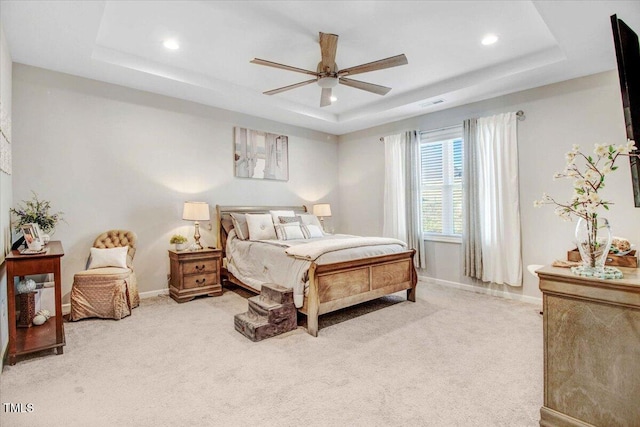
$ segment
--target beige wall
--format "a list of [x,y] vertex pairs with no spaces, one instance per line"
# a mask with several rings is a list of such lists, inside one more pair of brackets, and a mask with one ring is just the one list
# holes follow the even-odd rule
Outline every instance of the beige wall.
[[[63,211],[66,222],[59,225],[52,239],[62,241],[65,249],[62,267],[64,301],[68,300],[74,273],[84,268],[89,249],[96,235],[111,228],[131,229],[139,235],[139,246],[134,263],[141,292],[167,289],[169,237],[177,231],[193,239],[193,224],[180,220],[184,200],[203,200],[212,205],[270,205],[311,204],[319,200],[331,203],[337,215],[340,211],[338,195],[337,137],[180,100],[14,63],[14,139],[18,142],[14,154],[14,203],[29,198],[32,190],[51,202],[54,208]],[[233,126],[241,126],[289,135],[289,182],[284,182],[234,178],[233,161]],[[201,231],[205,245],[216,245],[215,235],[202,223]]]
[[[554,216],[552,207],[532,208],[533,201],[540,198],[543,192],[558,196],[560,200],[568,200],[571,193],[570,181],[552,179],[553,173],[564,168],[564,154],[575,143],[591,150],[594,143],[624,143],[626,139],[618,79],[616,72],[613,71],[564,82],[425,115],[341,136],[339,142],[340,198],[343,206],[350,206],[341,214],[342,231],[355,234],[378,234],[382,232],[383,214],[384,150],[379,137],[410,129],[428,130],[459,124],[466,118],[487,116],[508,111],[524,110],[527,120],[518,123],[520,194],[524,264],[548,264],[557,259],[565,259],[567,250],[571,249],[575,223],[566,223]],[[428,242],[427,246],[428,268],[420,274],[444,281],[475,286],[499,292],[506,292],[516,298],[541,298],[536,279],[525,271],[523,288],[474,283],[462,275],[461,244]],[[605,195],[615,203],[608,214],[614,234],[629,238],[632,242],[640,243],[640,209],[634,208],[628,159],[622,159],[619,170],[608,179]]]
[[[10,240],[6,238],[10,227],[9,209],[12,203],[12,177],[0,171],[0,263],[2,263],[0,267],[0,345],[1,352],[0,359],[4,353],[8,344],[7,298],[6,277],[6,271],[4,261],[4,256],[6,248]],[[12,108],[12,62],[9,47],[0,23],[0,100],[6,113],[11,116]]]
[[[558,220],[551,207],[534,209],[531,204],[545,191],[566,199],[572,190],[566,181],[553,182],[552,175],[564,166],[563,155],[575,142],[589,148],[596,142],[622,142],[625,138],[618,82],[615,72],[604,73],[437,112],[341,136],[336,144],[337,137],[201,105],[17,64],[13,73],[14,109],[14,178],[13,182],[14,202],[28,198],[32,189],[64,211],[67,223],[59,226],[53,238],[64,241],[66,252],[63,264],[63,294],[69,293],[73,273],[83,268],[92,238],[104,229],[120,227],[132,229],[139,234],[141,247],[135,261],[143,292],[166,288],[168,237],[177,231],[191,236],[193,227],[180,220],[182,202],[187,199],[203,200],[213,204],[270,204],[311,203],[320,200],[332,203],[334,227],[340,232],[367,235],[382,234],[384,151],[379,137],[409,129],[429,130],[461,123],[463,119],[523,109],[527,119],[519,124],[519,160],[524,264],[547,264],[565,257],[572,244],[574,224]],[[232,152],[232,130],[237,125],[290,135],[290,179],[287,183],[233,179]],[[427,246],[428,268],[420,274],[444,281],[503,292],[517,298],[540,298],[536,279],[525,272],[523,288],[473,283],[461,274],[460,244],[430,242]],[[633,207],[629,168],[625,160],[607,185],[607,196],[616,203],[609,214],[614,233],[640,243],[640,210]],[[204,242],[215,245],[214,237],[204,226]]]

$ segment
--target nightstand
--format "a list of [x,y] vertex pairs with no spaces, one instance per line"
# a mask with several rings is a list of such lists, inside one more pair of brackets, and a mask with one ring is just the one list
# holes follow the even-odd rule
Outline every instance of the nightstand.
[[218,249],[206,249],[197,251],[179,251],[169,250],[170,266],[170,296],[176,301],[180,303],[190,301],[195,297],[201,295],[218,296],[223,294],[220,276],[222,257],[222,251]]

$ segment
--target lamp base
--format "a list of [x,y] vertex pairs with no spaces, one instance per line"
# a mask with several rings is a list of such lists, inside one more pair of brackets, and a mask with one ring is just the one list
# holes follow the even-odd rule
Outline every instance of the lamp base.
[[194,236],[195,244],[194,242],[195,249],[193,250],[203,250],[204,248],[200,243],[200,238],[201,236],[199,232],[199,223],[197,220],[195,223],[195,231]]

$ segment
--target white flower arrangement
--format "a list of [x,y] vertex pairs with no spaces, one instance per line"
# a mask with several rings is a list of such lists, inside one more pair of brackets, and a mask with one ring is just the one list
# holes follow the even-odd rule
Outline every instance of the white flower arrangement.
[[607,176],[618,168],[615,163],[619,156],[640,156],[633,140],[628,140],[626,144],[620,145],[610,145],[595,144],[592,155],[587,155],[580,151],[580,147],[574,144],[571,151],[565,154],[566,164],[564,171],[554,174],[554,179],[563,178],[569,178],[573,180],[573,195],[569,203],[560,203],[545,193],[542,200],[534,201],[534,206],[539,207],[546,204],[556,204],[555,213],[565,220],[571,220],[571,214],[584,220],[584,227],[580,229],[580,221],[576,230],[576,243],[584,263],[584,272],[591,274],[597,272],[604,271],[604,264],[611,240],[610,232],[599,235],[598,230],[602,228],[609,229],[608,222],[604,219],[598,222],[598,216],[600,208],[608,210],[612,202],[603,199],[598,192],[605,187],[605,180]]
[[534,207],[540,207],[546,204],[556,204],[555,213],[564,220],[571,220],[571,214],[591,222],[597,218],[598,212],[601,207],[608,211],[612,202],[602,199],[598,192],[605,187],[605,177],[619,168],[614,165],[619,156],[640,156],[639,154],[633,153],[637,148],[634,141],[628,140],[626,144],[614,145],[595,144],[592,155],[587,155],[580,151],[580,145],[574,144],[571,151],[565,153],[566,165],[563,171],[554,175],[554,179],[565,178],[573,179],[573,197],[568,203],[560,203],[544,192],[542,199],[534,201]]

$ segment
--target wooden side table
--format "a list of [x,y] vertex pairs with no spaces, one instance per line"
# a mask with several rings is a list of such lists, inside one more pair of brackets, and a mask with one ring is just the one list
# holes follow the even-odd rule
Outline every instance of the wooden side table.
[[176,301],[180,303],[189,301],[196,297],[201,295],[218,296],[223,294],[220,276],[222,260],[222,251],[218,249],[206,249],[195,251],[179,251],[169,250],[170,266],[170,296]]
[[[7,279],[7,299],[9,319],[9,326],[8,363],[14,365],[18,356],[48,349],[56,349],[57,354],[63,354],[63,348],[65,341],[62,313],[60,259],[65,254],[60,241],[50,241],[46,247],[48,252],[42,254],[28,255],[21,255],[17,249],[12,251],[6,256]],[[17,328],[15,287],[14,278],[32,275],[53,273],[55,286],[55,305],[56,311],[55,315],[42,325],[28,328]]]

